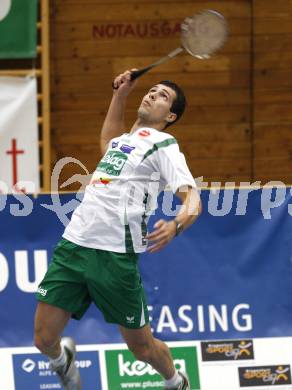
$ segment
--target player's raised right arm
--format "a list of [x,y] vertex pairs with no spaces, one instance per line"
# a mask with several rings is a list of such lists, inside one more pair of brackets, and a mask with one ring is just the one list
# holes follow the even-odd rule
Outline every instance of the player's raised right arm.
[[102,127],[100,139],[100,145],[102,154],[104,154],[107,148],[108,144],[111,139],[121,135],[125,131],[124,124],[124,116],[126,101],[128,95],[134,87],[136,83],[135,81],[131,81],[130,78],[131,71],[128,70],[116,77],[113,83],[113,94],[111,102],[105,119]]

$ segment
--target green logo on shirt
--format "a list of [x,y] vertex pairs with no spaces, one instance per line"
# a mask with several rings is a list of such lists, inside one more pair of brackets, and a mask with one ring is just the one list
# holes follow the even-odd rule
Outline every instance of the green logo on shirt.
[[110,175],[119,176],[124,165],[127,160],[128,156],[123,153],[118,151],[113,151],[111,150],[104,156],[100,162],[97,167],[97,170],[100,171],[104,172]]

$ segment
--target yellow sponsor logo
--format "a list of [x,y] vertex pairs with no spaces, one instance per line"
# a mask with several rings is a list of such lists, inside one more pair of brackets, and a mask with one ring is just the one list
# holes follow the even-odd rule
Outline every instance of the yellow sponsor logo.
[[282,366],[277,366],[279,367],[275,370],[270,369],[272,368],[249,369],[246,370],[244,374],[244,378],[248,380],[257,379],[262,379],[264,383],[269,383],[274,384],[280,381],[289,382],[289,376],[286,374],[291,370],[287,367],[285,368]]
[[234,348],[233,344],[221,344],[215,345],[217,344],[211,344],[213,345],[209,345],[208,349],[207,347],[207,352],[212,354],[215,353],[221,353],[231,352]]
[[244,374],[244,378],[249,379],[259,378],[263,378],[267,376],[271,375],[271,370],[269,369],[255,369],[253,370],[247,370]]

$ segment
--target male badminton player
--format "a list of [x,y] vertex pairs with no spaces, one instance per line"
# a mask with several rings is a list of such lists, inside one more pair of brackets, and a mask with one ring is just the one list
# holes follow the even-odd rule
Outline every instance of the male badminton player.
[[[190,388],[186,374],[176,370],[169,350],[165,343],[153,337],[150,326],[145,294],[137,266],[138,254],[147,250],[152,253],[161,249],[183,230],[195,221],[200,212],[201,205],[195,182],[179,149],[176,139],[164,130],[177,121],[185,110],[185,98],[181,89],[175,84],[169,81],[162,81],[152,87],[143,98],[138,110],[137,119],[128,133],[124,133],[124,113],[127,96],[135,86],[136,81],[130,81],[131,71],[127,71],[115,78],[113,96],[101,132],[101,148],[104,156],[99,163],[85,192],[84,198],[73,214],[72,218],[54,252],[52,261],[44,278],[40,284],[37,295],[38,303],[35,318],[35,345],[43,353],[49,357],[51,368],[58,374],[65,390],[81,390],[80,374],[74,363],[75,355],[75,344],[71,338],[61,338],[64,328],[71,317],[80,320],[88,308],[92,301],[103,314],[106,321],[118,324],[122,336],[135,357],[139,360],[148,363],[161,374],[165,381],[165,389],[174,389],[185,390]],[[147,235],[148,210],[153,206],[153,199],[167,185],[181,198],[183,206],[175,218],[170,221],[161,219],[156,223],[152,232]]]

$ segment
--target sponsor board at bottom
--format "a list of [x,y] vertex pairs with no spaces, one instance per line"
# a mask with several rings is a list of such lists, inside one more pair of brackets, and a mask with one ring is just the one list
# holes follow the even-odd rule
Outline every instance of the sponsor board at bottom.
[[262,366],[240,367],[238,369],[239,375],[240,387],[247,387],[268,386],[287,385],[291,384],[291,369],[290,365],[273,365],[269,366]]
[[202,358],[203,362],[230,361],[246,360],[250,360],[254,359],[254,351],[253,340],[250,339],[246,340],[237,340],[215,341],[211,341],[201,342],[201,348]]
[[[118,350],[111,350],[105,351],[106,367],[107,374],[108,390],[135,389],[143,389],[160,390],[164,388],[164,382],[162,377],[148,364],[136,360],[130,351],[122,349]],[[200,390],[200,384],[197,353],[196,347],[192,346],[186,347],[176,347],[170,348],[174,361],[175,366],[177,369],[187,373],[190,380],[191,390]]]
[[[50,370],[48,361],[44,356],[39,353],[29,353],[25,354],[13,354],[13,366],[14,374],[15,390],[31,390],[58,389],[62,389],[60,383],[56,374]],[[76,364],[80,371],[82,383],[84,389],[101,390],[100,380],[99,365],[98,353],[94,351],[89,352],[77,352],[76,359]]]

